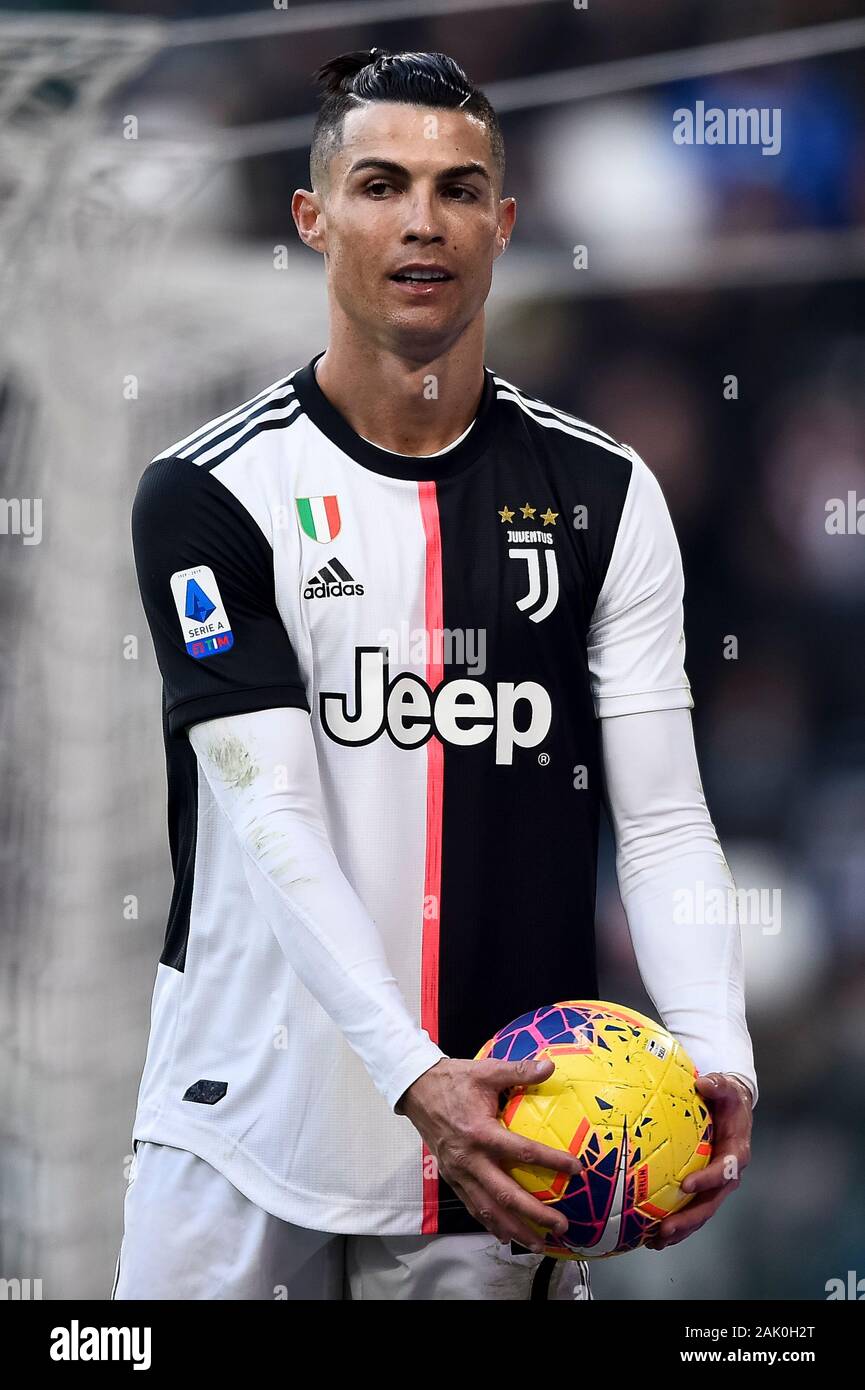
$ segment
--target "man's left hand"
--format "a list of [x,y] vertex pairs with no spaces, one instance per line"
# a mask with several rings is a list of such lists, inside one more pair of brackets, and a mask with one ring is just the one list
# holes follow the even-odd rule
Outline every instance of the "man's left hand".
[[705,1224],[731,1192],[737,1188],[751,1155],[752,1099],[749,1088],[737,1077],[718,1072],[710,1072],[697,1078],[696,1088],[710,1108],[713,1125],[712,1159],[703,1170],[689,1174],[681,1184],[683,1190],[698,1194],[686,1207],[664,1219],[656,1230],[654,1237],[646,1242],[646,1248],[660,1250],[684,1240]]

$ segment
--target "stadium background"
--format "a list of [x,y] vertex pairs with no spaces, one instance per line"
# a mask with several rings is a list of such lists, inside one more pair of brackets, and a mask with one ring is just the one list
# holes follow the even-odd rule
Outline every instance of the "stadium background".
[[[31,545],[10,521],[0,539],[3,923],[0,938],[0,1277],[42,1280],[43,1297],[107,1297],[119,1238],[130,1128],[169,893],[158,678],[134,582],[127,517],[137,479],[152,454],[306,360],[327,341],[322,263],[298,243],[288,209],[293,188],[308,185],[305,149],[315,102],[308,74],[331,54],[373,44],[450,52],[501,109],[519,223],[490,298],[487,363],[523,387],[631,442],[661,478],[677,527],[686,571],[686,631],[696,733],[709,803],[739,887],[781,892],[782,924],[744,926],[749,1016],[761,1089],[751,1163],[740,1190],[701,1232],[673,1249],[595,1264],[594,1291],[599,1298],[824,1299],[827,1279],[865,1276],[865,1220],[859,1168],[865,1106],[863,587],[865,536],[827,534],[826,501],[865,496],[863,277],[865,270],[865,19],[844,0],[750,0],[695,6],[687,0],[591,0],[585,11],[561,0],[256,6],[118,2],[85,8],[42,6],[0,14],[0,309],[0,492],[8,499],[42,499],[42,535]],[[782,150],[674,145],[672,112],[701,100],[708,106],[782,109]],[[604,996],[646,1009],[605,845],[597,906]],[[576,245],[588,247],[588,269],[573,268]]]

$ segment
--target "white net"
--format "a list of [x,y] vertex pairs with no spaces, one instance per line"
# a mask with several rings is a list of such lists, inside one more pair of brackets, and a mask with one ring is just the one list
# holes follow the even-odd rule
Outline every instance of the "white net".
[[0,1276],[41,1281],[44,1298],[108,1296],[119,1237],[130,1126],[146,1038],[149,997],[164,928],[170,886],[159,709],[159,682],[134,581],[128,519],[136,482],[151,455],[303,361],[324,341],[324,302],[313,258],[279,275],[271,246],[243,248],[180,228],[182,207],[219,171],[185,157],[149,156],[142,143],[122,139],[124,110],[110,99],[158,48],[159,31],[149,24],[109,31],[86,24],[68,41],[19,23],[0,33],[0,142],[8,175],[0,216],[4,333],[0,374],[0,430],[6,534],[0,536],[0,592],[3,606],[2,733],[4,906],[0,974]]

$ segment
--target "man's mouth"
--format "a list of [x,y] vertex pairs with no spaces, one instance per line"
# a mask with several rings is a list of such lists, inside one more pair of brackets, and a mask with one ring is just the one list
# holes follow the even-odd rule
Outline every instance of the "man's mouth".
[[399,283],[422,284],[447,281],[453,278],[448,271],[440,269],[408,269],[395,273],[390,278]]

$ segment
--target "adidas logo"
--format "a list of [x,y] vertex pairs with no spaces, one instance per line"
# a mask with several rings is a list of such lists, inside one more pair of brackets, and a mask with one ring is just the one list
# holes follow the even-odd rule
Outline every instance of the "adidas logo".
[[310,580],[303,592],[303,598],[308,599],[347,596],[363,596],[365,586],[356,582],[346,568],[336,557],[332,557]]

